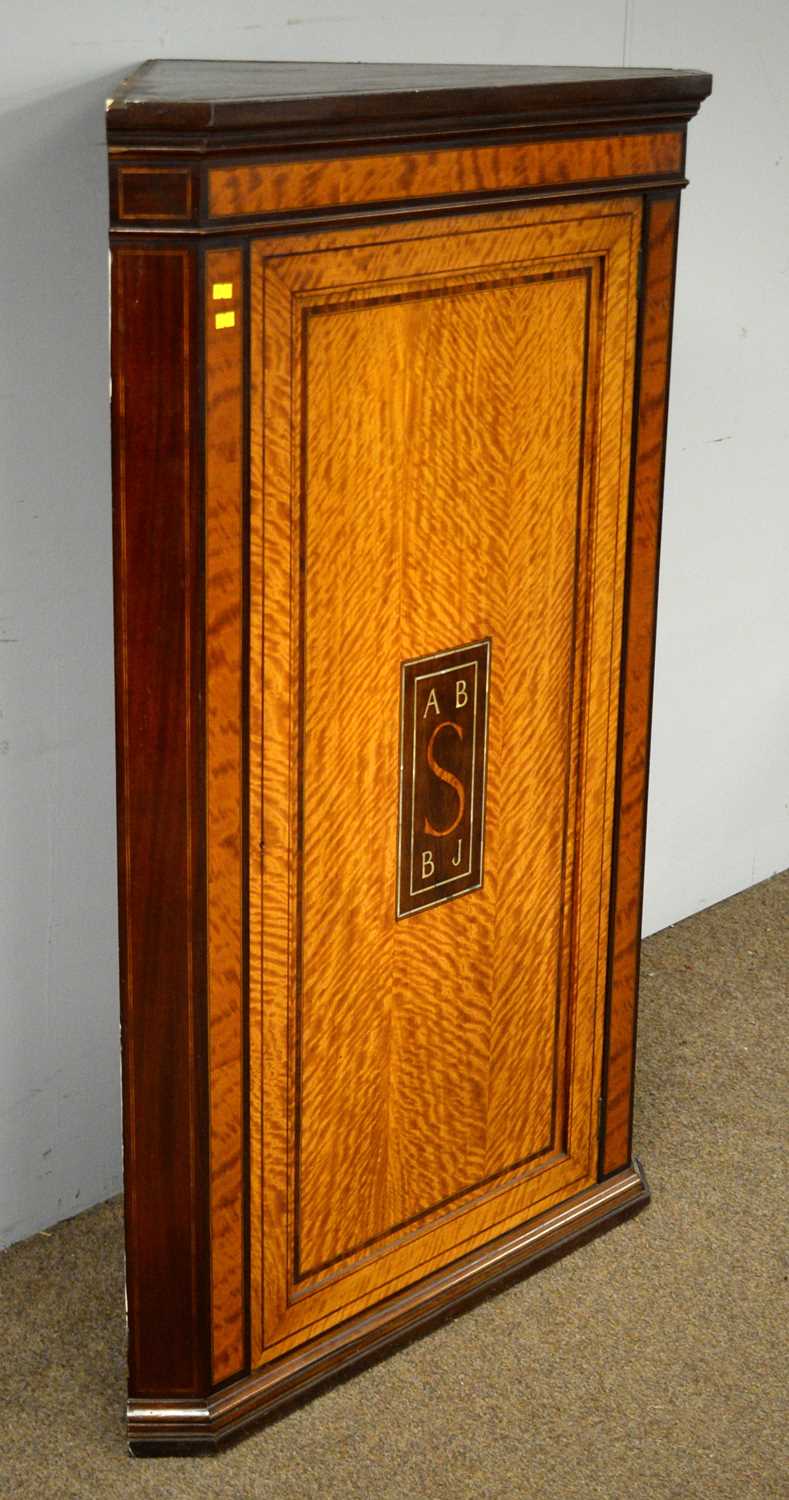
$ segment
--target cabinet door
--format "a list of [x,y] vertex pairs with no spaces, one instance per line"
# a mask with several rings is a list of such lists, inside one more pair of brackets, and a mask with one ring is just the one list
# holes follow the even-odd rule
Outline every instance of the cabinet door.
[[[250,608],[250,1170],[253,1363],[261,1365],[595,1182],[603,1019],[640,203],[624,199],[256,241],[251,257],[252,453]],[[456,855],[473,857],[469,878],[452,889]]]

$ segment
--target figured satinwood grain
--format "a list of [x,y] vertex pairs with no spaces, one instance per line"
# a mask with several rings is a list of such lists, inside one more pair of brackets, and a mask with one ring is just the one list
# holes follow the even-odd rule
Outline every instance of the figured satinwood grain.
[[440,195],[455,195],[580,182],[615,181],[622,178],[679,176],[683,167],[684,137],[678,130],[498,146],[373,154],[348,157],[221,166],[208,171],[209,215],[217,219],[375,202],[404,201]]
[[[618,664],[640,206],[627,198],[613,208],[530,210],[437,224],[255,243],[252,261],[252,381],[250,841],[264,856],[250,871],[250,1071],[253,1360],[269,1359],[577,1191],[595,1178]],[[485,879],[481,890],[395,923],[400,662],[490,635],[492,647]]]
[[[327,308],[306,319],[307,466],[303,814],[299,1274],[344,1257],[507,1168],[552,1149],[554,1022],[560,937],[560,887],[570,729],[578,485],[590,275],[579,267],[561,274],[496,271],[431,291],[396,292],[382,305]],[[404,926],[392,921],[397,805],[391,793],[399,739],[399,663],[417,652],[487,635],[492,639],[487,808],[487,868],[484,894]],[[343,1195],[332,1195],[327,1178],[327,1122],[334,1122],[331,1148],[345,1164]],[[348,1095],[338,1074],[336,1055],[353,1057],[360,1036],[364,1053],[353,1066],[361,1086]],[[522,943],[511,940],[519,922],[531,928],[527,971]],[[349,970],[342,933],[352,923],[354,960]],[[332,712],[338,662],[343,662],[343,695]],[[345,524],[348,494],[353,494],[354,527]],[[325,881],[326,849],[337,878]]]
[[678,195],[648,202],[645,211],[645,258],[641,373],[638,393],[623,672],[622,749],[611,937],[610,1016],[606,1075],[604,1080],[605,1132],[601,1166],[605,1173],[614,1172],[629,1159],[639,959],[645,830],[658,565],[673,298],[679,207]]
[[[244,1309],[243,1056],[243,988],[244,892],[242,834],[244,755],[242,716],[243,500],[243,255],[238,248],[208,251],[204,264],[205,538],[207,925],[208,1014],[209,1037],[212,1372],[215,1383],[240,1371],[244,1358]],[[233,313],[233,325],[217,327],[217,313]]]
[[[289,309],[266,297],[259,266],[250,271],[251,359],[250,363],[249,676],[249,1001],[250,1318],[252,1355],[263,1342],[263,1298],[275,1290],[263,1276],[263,1246],[276,1265],[284,1267],[287,1255],[288,1051],[277,1028],[268,1026],[270,977],[277,976],[283,1008],[278,1019],[287,1025],[291,954],[289,938],[292,849],[291,698],[295,687],[291,665],[291,613],[298,600],[292,570],[290,470],[290,389],[286,367],[290,337]],[[271,333],[272,355],[264,358],[262,330],[265,322]],[[274,556],[278,565],[268,574],[265,559]],[[263,1160],[264,1122],[266,1156]]]

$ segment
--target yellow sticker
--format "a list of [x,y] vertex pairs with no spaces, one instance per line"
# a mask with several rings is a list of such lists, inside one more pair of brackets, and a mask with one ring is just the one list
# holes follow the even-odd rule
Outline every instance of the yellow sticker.
[[216,329],[231,328],[235,326],[235,311],[228,311],[215,314],[215,325]]
[[233,293],[233,285],[231,281],[230,283],[214,283],[212,287],[212,296],[215,301],[232,299]]

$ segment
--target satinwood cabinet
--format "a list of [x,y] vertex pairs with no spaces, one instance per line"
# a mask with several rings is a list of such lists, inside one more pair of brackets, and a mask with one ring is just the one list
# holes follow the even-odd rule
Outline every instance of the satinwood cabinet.
[[149,62],[109,102],[120,899],[131,1442],[137,1453],[208,1447],[339,1370],[635,1211],[649,1195],[630,1147],[635,1018],[657,564],[676,240],[687,122],[711,87],[707,73],[528,68]]

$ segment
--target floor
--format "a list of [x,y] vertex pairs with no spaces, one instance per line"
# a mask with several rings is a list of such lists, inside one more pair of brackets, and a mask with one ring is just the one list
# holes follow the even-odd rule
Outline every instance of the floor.
[[780,1420],[789,1378],[786,1355],[786,1269],[779,1258],[785,1210],[785,1004],[789,987],[789,871],[649,939],[643,946],[636,1147],[649,1175],[654,1201],[644,1213],[581,1250],[315,1398],[219,1455],[193,1459],[131,1460],[125,1448],[122,1232],[120,1202],[110,1202],[0,1255],[0,1499],[141,1496],[221,1500],[521,1500],[625,1500],[729,1500],[789,1495],[789,1469]]

